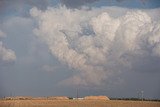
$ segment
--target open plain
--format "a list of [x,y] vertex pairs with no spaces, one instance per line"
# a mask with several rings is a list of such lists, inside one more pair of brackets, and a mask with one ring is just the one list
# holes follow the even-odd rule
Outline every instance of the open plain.
[[114,100],[0,100],[0,107],[160,107],[160,102],[144,101],[130,101]]

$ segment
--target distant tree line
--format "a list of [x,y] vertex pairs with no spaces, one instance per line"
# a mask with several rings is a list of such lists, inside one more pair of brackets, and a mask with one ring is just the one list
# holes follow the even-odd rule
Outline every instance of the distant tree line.
[[155,101],[160,102],[160,99],[150,99],[142,98],[144,99],[138,98],[110,98],[110,100],[126,100],[139,101],[143,101],[141,100],[146,101]]

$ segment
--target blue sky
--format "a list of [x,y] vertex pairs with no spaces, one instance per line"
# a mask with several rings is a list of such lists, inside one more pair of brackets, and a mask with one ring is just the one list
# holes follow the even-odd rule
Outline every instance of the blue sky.
[[160,98],[160,77],[159,67],[160,61],[160,46],[159,42],[160,22],[159,18],[160,16],[160,0],[89,0],[91,1],[81,0],[76,3],[72,0],[45,0],[47,1],[39,0],[32,1],[28,0],[2,0],[0,3],[0,97],[9,96],[63,96],[76,97],[76,91],[78,87],[80,97],[91,95],[106,95],[110,97],[137,97],[137,93],[143,90],[145,98]]

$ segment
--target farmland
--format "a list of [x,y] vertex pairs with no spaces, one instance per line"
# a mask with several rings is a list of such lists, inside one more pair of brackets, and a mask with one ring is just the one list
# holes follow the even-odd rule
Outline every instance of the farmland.
[[160,107],[160,102],[146,101],[131,101],[115,100],[43,100],[33,99],[31,100],[0,100],[0,107]]

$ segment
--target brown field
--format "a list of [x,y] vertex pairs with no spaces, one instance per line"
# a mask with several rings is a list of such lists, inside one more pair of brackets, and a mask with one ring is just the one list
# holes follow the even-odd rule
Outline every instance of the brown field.
[[160,102],[142,101],[144,102],[140,101],[129,101],[107,100],[0,100],[0,107],[160,107]]

